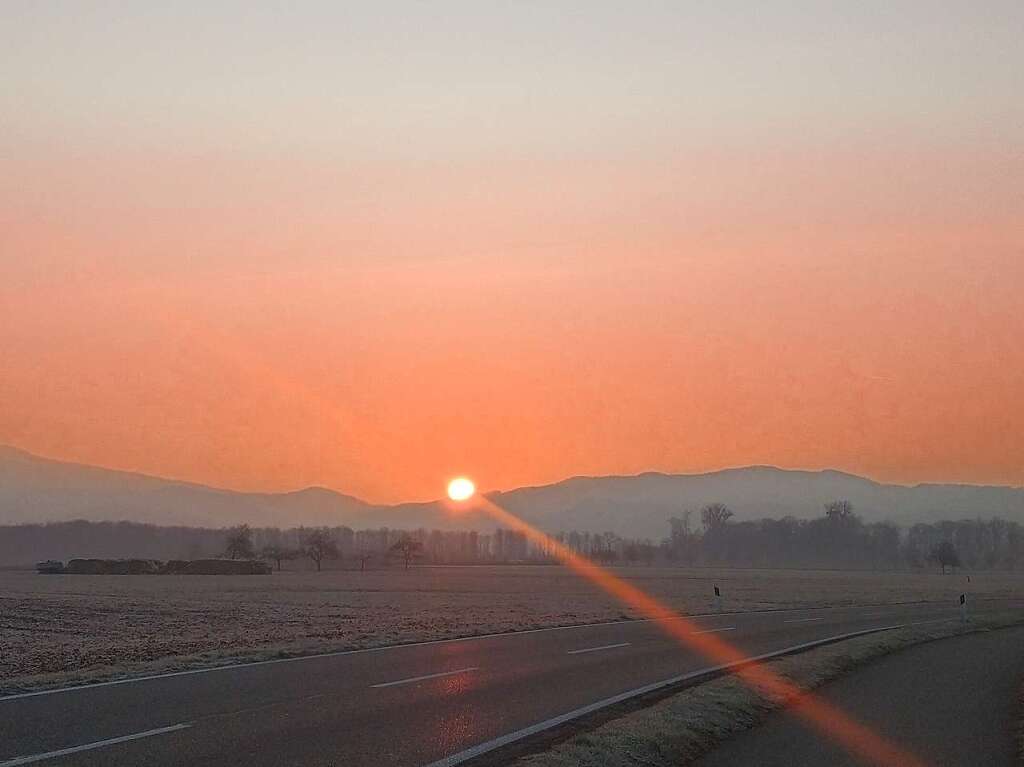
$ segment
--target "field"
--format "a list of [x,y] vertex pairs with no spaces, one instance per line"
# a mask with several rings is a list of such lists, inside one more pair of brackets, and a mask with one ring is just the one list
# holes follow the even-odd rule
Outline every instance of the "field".
[[[634,617],[630,610],[560,567],[494,566],[490,567],[423,567],[403,570],[275,573],[271,576],[44,576],[29,572],[0,572],[0,691],[146,670],[432,639]],[[785,570],[721,570],[633,567],[616,572],[677,610],[690,613],[709,612],[714,583],[722,587],[725,611],[919,601],[952,601],[965,589],[975,598],[1019,596],[1024,586],[1023,573],[973,573],[969,585],[963,575]]]

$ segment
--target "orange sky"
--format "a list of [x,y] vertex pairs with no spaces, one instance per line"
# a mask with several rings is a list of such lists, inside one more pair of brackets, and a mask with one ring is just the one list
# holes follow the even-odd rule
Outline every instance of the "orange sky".
[[154,4],[108,20],[99,5],[67,19],[53,6],[21,6],[0,43],[0,65],[12,82],[0,101],[0,441],[58,458],[244,489],[283,490],[319,483],[378,502],[435,498],[453,473],[469,473],[485,489],[544,483],[577,474],[705,470],[752,463],[841,468],[886,480],[1024,483],[1024,308],[1024,117],[1018,92],[1020,5],[1000,4],[984,17],[953,4],[929,20],[880,6],[795,15],[780,7],[751,24],[708,6],[619,15],[610,5],[586,20],[553,9],[539,27],[526,8],[496,21],[465,8],[448,18],[353,17],[333,28],[308,17],[240,16],[219,5],[185,20]]
[[702,470],[749,463],[842,468],[885,479],[1020,483],[1024,422],[1021,209],[1005,202],[1008,169],[1024,170],[1018,158],[996,153],[866,149],[853,152],[731,154],[668,166],[636,157],[599,167],[560,162],[420,169],[361,209],[344,198],[361,182],[308,170],[294,190],[318,204],[296,204],[272,184],[248,200],[251,168],[224,164],[212,190],[184,198],[184,182],[202,171],[172,163],[146,169],[166,184],[139,199],[124,191],[142,182],[136,165],[21,163],[23,179],[50,176],[46,199],[9,199],[8,250],[31,255],[4,264],[0,440],[46,455],[245,489],[285,489],[319,483],[379,501],[435,497],[449,474],[467,472],[487,487],[504,488],[580,474]]

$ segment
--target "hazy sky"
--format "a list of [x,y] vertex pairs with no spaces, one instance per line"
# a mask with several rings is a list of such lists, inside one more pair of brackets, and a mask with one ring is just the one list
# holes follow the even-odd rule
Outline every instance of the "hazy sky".
[[1024,2],[734,3],[480,2],[252,3],[8,2],[0,10],[0,441],[54,457],[246,489],[278,490],[318,483],[380,501],[437,497],[451,474],[465,471],[489,489],[548,482],[573,474],[696,471],[749,463],[842,468],[891,481],[1024,482]]

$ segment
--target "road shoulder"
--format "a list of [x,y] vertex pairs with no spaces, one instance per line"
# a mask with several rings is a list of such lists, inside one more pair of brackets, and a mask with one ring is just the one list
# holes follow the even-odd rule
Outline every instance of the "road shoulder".
[[[671,766],[692,762],[706,754],[719,744],[759,724],[773,711],[793,701],[765,699],[733,675],[686,690],[644,709],[604,724],[594,730],[579,734],[545,751],[521,757],[515,763],[517,767],[568,767],[572,765],[590,765],[594,767]],[[925,642],[1024,623],[1019,610],[987,617],[982,621],[964,626],[955,620],[912,626],[853,639],[770,663],[772,670],[802,690],[814,689],[875,658]]]
[[[954,637],[912,647],[885,657],[878,658],[849,675],[824,685],[816,695],[929,764],[970,767],[978,764],[1015,766],[1018,755],[1015,733],[1017,723],[1016,698],[1024,673],[1024,626]],[[769,767],[830,764],[836,767],[854,767],[862,763],[840,746],[808,726],[800,715],[801,702],[770,716],[762,726],[742,734],[696,762],[696,767],[725,767],[738,764],[756,764]]]

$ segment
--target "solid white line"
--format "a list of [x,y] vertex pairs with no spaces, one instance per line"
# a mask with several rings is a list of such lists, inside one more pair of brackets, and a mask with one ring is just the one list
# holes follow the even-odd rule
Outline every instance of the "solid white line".
[[567,651],[566,654],[571,655],[587,653],[624,647],[630,645],[630,642],[621,642],[623,643],[613,644],[595,647],[579,649]]
[[182,723],[175,725],[159,728],[71,747],[33,755],[17,757],[0,763],[0,767],[14,767],[95,749],[144,738],[181,730],[191,727],[192,723]]
[[[498,632],[446,639],[429,640],[364,648],[239,663],[229,663],[216,666],[132,677],[0,696],[0,703],[8,701],[55,694],[60,694],[95,688],[143,682],[166,678],[236,670],[246,668],[385,651],[449,643],[467,642],[495,638],[510,638],[522,635],[547,632],[582,629],[614,625],[644,624],[664,620],[691,620],[704,617],[756,615],[768,613],[782,613],[812,609],[827,610],[844,610],[849,608],[788,608],[773,610],[755,610],[715,614],[698,614],[671,616],[657,619],[635,619],[539,628],[517,631]],[[893,607],[914,607],[935,605],[936,603],[895,603]]]
[[817,621],[824,620],[824,617],[810,617],[808,618],[794,619],[782,621],[785,623],[797,623]]
[[384,688],[412,683],[432,679],[449,676],[466,672],[478,670],[480,667],[468,667],[460,669],[432,674],[372,685],[371,688]]
[[425,767],[454,767],[483,754],[606,707],[685,681],[753,662],[765,660],[829,643],[868,634],[902,627],[907,624],[900,624],[885,627],[866,629],[807,642],[727,664],[709,667],[646,685],[582,707],[477,745],[431,763]]
[[698,631],[690,632],[693,636],[694,635],[723,632],[736,630],[736,627],[725,627],[721,628],[718,628],[702,630]]

